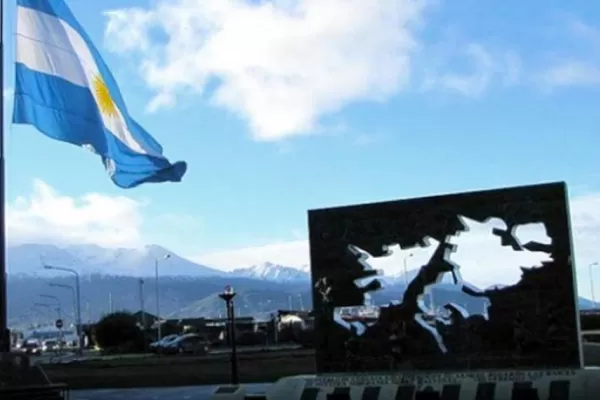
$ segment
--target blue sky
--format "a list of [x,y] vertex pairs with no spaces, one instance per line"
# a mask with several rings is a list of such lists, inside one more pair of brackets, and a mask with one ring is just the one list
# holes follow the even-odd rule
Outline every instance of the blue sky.
[[[191,1],[184,12],[177,6],[183,1],[107,0],[96,2],[73,0],[67,1],[112,68],[132,115],[161,142],[169,159],[187,161],[190,167],[182,183],[143,186],[132,190],[121,190],[111,184],[98,158],[79,148],[49,140],[30,127],[14,126],[7,128],[8,201],[23,197],[18,222],[33,225],[18,233],[37,241],[35,226],[55,225],[59,241],[67,230],[95,229],[98,235],[118,230],[121,243],[106,241],[117,246],[135,242],[158,243],[198,260],[226,264],[229,249],[304,242],[306,235],[306,209],[545,181],[566,180],[573,196],[594,199],[600,193],[598,143],[600,92],[600,3],[591,1],[478,1],[474,0],[402,1],[280,1],[269,11],[261,1],[244,7],[244,1]],[[132,219],[110,216],[121,226],[98,229],[92,216],[75,228],[57,216],[62,209],[68,217],[90,211],[88,193],[98,193],[107,208],[121,195],[134,200],[122,208]],[[7,1],[5,32],[8,36],[5,87],[12,86],[14,6]],[[600,210],[582,210],[582,221],[594,220],[600,233]],[[42,203],[61,194],[60,207],[48,208]],[[265,247],[246,260],[272,257]],[[39,188],[57,191],[34,197],[34,179]],[[239,251],[234,263],[246,262]],[[596,256],[585,253],[586,262]],[[51,219],[44,212],[58,213]]]

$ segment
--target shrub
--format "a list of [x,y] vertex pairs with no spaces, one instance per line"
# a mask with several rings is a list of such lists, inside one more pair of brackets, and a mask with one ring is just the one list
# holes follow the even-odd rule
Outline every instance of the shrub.
[[137,320],[132,314],[124,311],[114,313],[108,314],[101,318],[94,328],[93,336],[96,343],[103,349],[112,353],[119,352],[117,353],[136,351],[144,351],[146,339],[141,329],[138,327]]

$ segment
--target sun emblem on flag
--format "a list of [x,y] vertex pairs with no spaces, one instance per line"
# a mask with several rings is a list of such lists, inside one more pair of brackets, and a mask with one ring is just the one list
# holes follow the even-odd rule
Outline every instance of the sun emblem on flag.
[[109,90],[106,84],[100,75],[95,75],[93,78],[93,88],[98,105],[100,110],[102,114],[107,116],[112,117],[116,116],[117,112],[117,108],[112,98]]

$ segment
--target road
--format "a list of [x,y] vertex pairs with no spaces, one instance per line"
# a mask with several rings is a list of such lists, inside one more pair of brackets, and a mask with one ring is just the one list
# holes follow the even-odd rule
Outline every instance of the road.
[[[70,400],[209,400],[218,386],[194,386],[192,387],[154,388],[120,389],[83,390],[71,391],[70,396]],[[270,384],[248,384],[244,386],[248,393],[264,393]]]
[[[76,359],[81,360],[101,359],[106,360],[122,358],[137,358],[150,357],[155,355],[150,353],[146,354],[115,355],[109,356],[101,356],[98,351],[85,350],[82,358],[73,352],[66,352],[60,357],[56,354],[47,354],[35,356],[31,356],[30,359],[33,364],[44,364],[62,361],[63,362],[71,361]],[[292,350],[301,348],[301,346],[294,344],[277,344],[279,345],[261,346],[241,346],[237,348],[238,353],[265,351],[273,351]],[[210,350],[209,354],[226,354],[232,351],[228,348],[215,348]]]

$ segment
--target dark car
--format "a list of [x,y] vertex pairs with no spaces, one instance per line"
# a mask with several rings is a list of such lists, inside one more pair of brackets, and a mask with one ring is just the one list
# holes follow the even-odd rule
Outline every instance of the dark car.
[[38,340],[32,339],[34,340],[28,340],[24,341],[22,345],[20,347],[20,351],[25,353],[28,354],[37,355],[42,353],[42,349]]
[[192,354],[197,355],[206,354],[209,349],[209,345],[207,340],[203,337],[199,335],[195,334],[187,334],[180,337],[163,347],[164,352],[171,354]]

